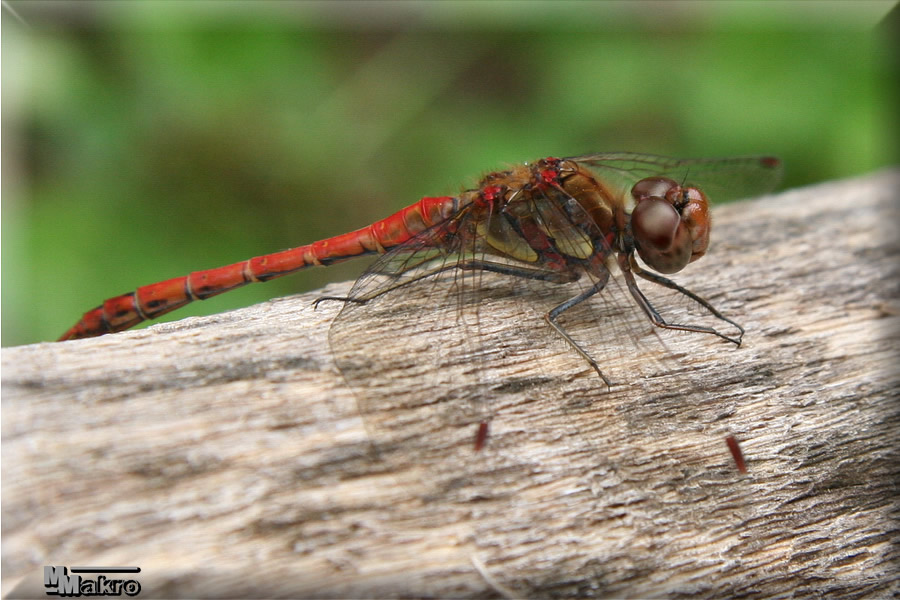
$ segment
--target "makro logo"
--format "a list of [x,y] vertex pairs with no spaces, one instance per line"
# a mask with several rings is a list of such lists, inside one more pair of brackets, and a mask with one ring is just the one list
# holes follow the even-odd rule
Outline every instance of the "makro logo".
[[[70,596],[120,596],[124,594],[128,596],[137,596],[141,590],[140,583],[133,579],[124,579],[110,578],[103,574],[140,573],[140,567],[82,567],[44,566],[44,585],[47,595]],[[97,578],[82,577],[81,573],[88,574],[100,574]]]

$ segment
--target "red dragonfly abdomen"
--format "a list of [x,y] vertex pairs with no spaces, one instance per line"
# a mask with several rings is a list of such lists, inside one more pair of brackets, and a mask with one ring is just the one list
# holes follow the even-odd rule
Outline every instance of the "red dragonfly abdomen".
[[361,229],[295,248],[253,258],[226,266],[192,273],[188,275],[140,287],[136,290],[107,300],[99,306],[85,313],[79,322],[65,333],[59,341],[97,336],[125,330],[144,321],[158,317],[196,300],[202,300],[253,282],[260,282],[287,275],[311,266],[324,266],[363,255],[379,253],[405,242],[422,231],[448,218],[460,209],[460,198],[446,197],[426,197],[388,217]]

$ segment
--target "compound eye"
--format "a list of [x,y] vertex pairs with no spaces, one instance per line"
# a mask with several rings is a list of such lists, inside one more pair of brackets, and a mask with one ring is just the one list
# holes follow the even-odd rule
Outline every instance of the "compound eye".
[[636,247],[642,259],[653,269],[664,274],[673,273],[681,270],[690,262],[692,254],[692,239],[687,226],[683,224],[681,216],[672,204],[659,197],[644,197],[635,208],[631,216],[631,225]]
[[671,193],[676,195],[680,190],[680,185],[674,180],[664,177],[650,177],[638,181],[632,188],[631,193],[633,198],[638,202],[649,197],[669,198]]

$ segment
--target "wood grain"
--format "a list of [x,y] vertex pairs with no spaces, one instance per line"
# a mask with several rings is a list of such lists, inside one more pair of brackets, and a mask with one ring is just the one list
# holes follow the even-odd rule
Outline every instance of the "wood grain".
[[[44,598],[43,565],[137,565],[143,597],[727,597],[801,597],[888,598],[900,593],[900,489],[898,357],[900,346],[900,293],[897,194],[900,172],[894,170],[716,208],[711,253],[675,279],[709,299],[748,330],[741,348],[704,335],[664,332],[664,358],[610,351],[601,358],[617,384],[609,391],[570,349],[545,330],[512,298],[487,298],[478,310],[491,354],[438,373],[424,357],[469,356],[443,350],[440,323],[452,325],[443,312],[425,307],[397,326],[360,312],[356,324],[387,365],[379,376],[370,366],[344,381],[327,338],[338,304],[310,305],[320,295],[346,293],[346,284],[206,318],[194,318],[96,339],[2,349],[3,596]],[[452,421],[455,389],[489,401],[490,433],[484,450],[475,453],[472,422]],[[732,433],[741,441],[749,472],[739,473],[724,440]],[[371,397],[399,399],[375,410]]]

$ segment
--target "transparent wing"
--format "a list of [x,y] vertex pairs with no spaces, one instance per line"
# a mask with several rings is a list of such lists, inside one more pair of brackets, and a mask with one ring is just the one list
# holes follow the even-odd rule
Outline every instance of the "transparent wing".
[[[621,455],[614,432],[624,427],[635,436],[651,435],[672,423],[639,422],[633,419],[660,396],[689,388],[692,396],[683,398],[688,416],[692,406],[702,406],[702,380],[678,388],[662,377],[692,376],[678,365],[685,352],[678,349],[679,332],[659,332],[634,302],[625,284],[603,258],[613,255],[602,234],[578,205],[551,189],[527,195],[515,209],[532,220],[572,268],[580,278],[561,284],[560,271],[549,266],[548,252],[533,240],[523,243],[522,233],[500,214],[478,217],[461,213],[382,256],[353,287],[329,334],[337,366],[356,391],[361,414],[375,447],[402,485],[416,486],[427,507],[437,510],[456,499],[473,529],[470,540],[495,579],[516,591],[524,573],[507,563],[496,571],[490,567],[494,549],[507,546],[534,527],[529,520],[537,511],[546,516],[541,542],[549,548],[571,542],[571,532],[583,527],[566,507],[577,501],[593,507],[591,514],[619,511],[628,499],[604,497],[602,485],[611,475],[629,477],[628,466],[648,459]],[[615,384],[610,390],[577,353],[547,325],[544,316],[553,308],[607,280],[603,290],[559,315],[565,329],[597,362]],[[670,320],[710,318],[691,298],[641,279],[640,284],[659,311]],[[481,527],[477,514],[504,514],[506,528],[499,532],[494,518]],[[728,344],[710,336],[698,336],[716,353]],[[470,268],[476,264],[496,266],[494,271]],[[403,352],[396,352],[397,345],[386,340],[402,340]],[[521,502],[528,502],[530,511],[517,511]],[[628,176],[635,181],[647,175],[641,173]],[[437,495],[442,503],[426,502]]]
[[[422,497],[438,494],[444,497],[488,496],[500,492],[490,474],[516,461],[490,434],[485,450],[476,450],[480,428],[494,421],[496,401],[510,381],[496,375],[516,363],[527,346],[509,321],[489,318],[498,304],[524,311],[518,322],[528,331],[542,324],[541,313],[526,300],[539,301],[540,289],[536,293],[515,278],[483,268],[527,270],[536,277],[553,275],[499,214],[475,217],[465,211],[423,232],[379,258],[357,281],[328,333],[336,364],[356,394],[361,415],[380,458],[391,464],[393,472],[410,472],[407,484],[420,487]],[[396,340],[402,340],[402,351],[398,353]]]
[[639,180],[647,177],[662,176],[699,188],[714,202],[719,202],[762,195],[775,189],[780,181],[783,173],[783,165],[779,159],[766,156],[755,156],[714,159],[676,159],[652,155],[628,153],[604,153],[568,158],[592,170],[602,181],[627,197],[631,187]]

